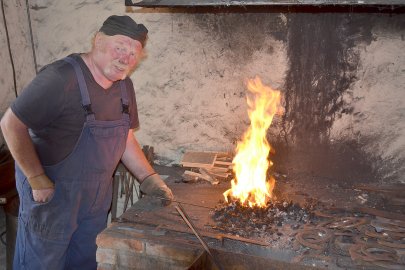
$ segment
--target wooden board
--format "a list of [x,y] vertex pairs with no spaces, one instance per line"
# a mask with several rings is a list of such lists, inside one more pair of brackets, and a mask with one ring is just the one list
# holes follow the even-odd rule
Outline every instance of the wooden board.
[[213,167],[217,154],[212,152],[186,152],[183,157],[181,163],[183,167],[192,167],[205,168],[209,168]]
[[403,5],[403,1],[399,0],[369,0],[365,1],[353,0],[340,1],[336,0],[279,0],[275,1],[263,0],[149,0],[137,1],[125,0],[125,6],[152,7],[222,7],[220,6],[231,7],[266,6],[270,7],[275,6],[295,6],[301,7],[314,6],[319,10],[320,7],[337,6],[349,6],[352,8],[366,6],[371,6],[375,5],[380,6]]

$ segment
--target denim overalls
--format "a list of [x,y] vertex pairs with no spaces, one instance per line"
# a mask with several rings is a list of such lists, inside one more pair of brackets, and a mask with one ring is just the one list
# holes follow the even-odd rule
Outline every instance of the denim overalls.
[[125,149],[126,141],[130,124],[128,109],[128,99],[124,81],[120,81],[123,113],[121,119],[113,121],[104,121],[96,120],[91,108],[89,95],[82,71],[77,61],[69,56],[64,59],[74,67],[82,98],[82,104],[87,113],[86,120],[79,138],[73,150],[63,161],[51,166],[44,166],[45,174],[55,183],[55,191],[53,196],[47,203],[40,203],[33,201],[32,190],[27,180],[18,165],[16,165],[16,183],[20,200],[18,224],[18,229],[14,259],[14,269],[30,269],[47,270],[70,269],[96,269],[96,236],[106,227],[108,211],[110,207],[112,196],[112,179],[113,173]]

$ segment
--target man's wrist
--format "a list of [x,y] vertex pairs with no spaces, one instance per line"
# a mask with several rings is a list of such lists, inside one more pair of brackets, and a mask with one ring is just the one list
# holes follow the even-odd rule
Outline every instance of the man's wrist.
[[148,178],[152,176],[157,174],[158,173],[154,172],[152,173],[151,173],[142,178],[143,179],[139,182],[142,183]]
[[54,188],[54,184],[44,173],[33,177],[30,177],[27,179],[30,185],[33,190],[39,190],[43,189]]

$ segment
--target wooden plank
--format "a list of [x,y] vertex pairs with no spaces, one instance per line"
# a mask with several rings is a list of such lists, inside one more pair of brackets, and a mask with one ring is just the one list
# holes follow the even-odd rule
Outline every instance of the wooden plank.
[[222,167],[213,167],[209,169],[206,169],[210,172],[215,173],[225,173],[230,172],[230,170],[227,166],[226,168]]
[[232,162],[225,161],[221,161],[215,160],[214,164],[222,165],[231,166],[232,164]]
[[217,158],[223,159],[223,158],[232,160],[233,156],[233,154],[228,152],[216,152],[217,154]]
[[196,167],[201,168],[199,167],[206,168],[210,168],[214,166],[214,164],[217,154],[212,152],[186,152],[183,157],[181,163],[184,167]]
[[203,176],[199,173],[187,170],[185,172],[184,170],[184,175],[195,177],[199,177]]
[[206,170],[204,171],[212,177],[217,178],[215,179],[220,179],[224,180],[228,178],[230,174],[231,173],[221,172],[214,172],[210,170]]
[[225,180],[228,179],[228,178],[230,174],[218,173],[210,173],[211,175],[217,179]]
[[232,159],[229,157],[220,157],[217,155],[216,161],[221,161],[232,162]]
[[199,178],[198,176],[188,173],[191,171],[185,171],[182,175],[182,181],[185,182],[196,182]]
[[263,0],[145,0],[141,1],[125,0],[125,6],[152,7],[216,7],[221,6],[228,7],[267,6],[298,6],[302,7],[311,6],[319,7],[336,6],[349,6],[353,8],[358,7],[375,5],[380,6],[403,5],[403,1],[399,0],[369,0],[365,1],[353,0],[347,0],[343,1],[335,0],[279,0],[275,1]]
[[[187,181],[190,181],[194,180],[195,181],[199,179],[208,181],[209,182],[212,184],[218,184],[218,181],[214,179],[209,175],[205,173],[199,173],[191,171],[186,170],[183,174],[183,178]],[[200,172],[202,170],[204,170],[200,168]],[[189,180],[190,179],[192,180]]]
[[[208,173],[206,169],[202,168],[199,169],[199,170],[201,174],[207,178],[206,180],[207,180],[212,184],[214,185],[219,183],[219,181],[214,178],[216,177],[214,177]],[[207,179],[211,179],[209,180]]]

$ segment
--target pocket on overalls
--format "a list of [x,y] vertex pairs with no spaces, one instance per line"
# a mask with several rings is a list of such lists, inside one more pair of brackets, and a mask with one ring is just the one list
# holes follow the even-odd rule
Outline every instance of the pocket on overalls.
[[86,162],[84,167],[86,171],[105,172],[112,173],[118,163],[121,156],[125,148],[126,138],[122,138],[126,135],[126,130],[124,126],[112,127],[99,127],[90,127],[90,135],[87,142],[89,147],[86,153]]
[[62,182],[56,182],[54,194],[50,200],[44,203],[37,202],[33,200],[32,189],[26,180],[23,185],[25,195],[24,198],[27,226],[30,231],[43,238],[51,240],[63,240],[69,237],[68,225],[70,224],[69,219],[69,213],[68,211],[70,203],[70,190],[69,185]]

